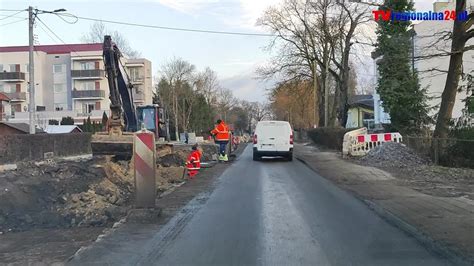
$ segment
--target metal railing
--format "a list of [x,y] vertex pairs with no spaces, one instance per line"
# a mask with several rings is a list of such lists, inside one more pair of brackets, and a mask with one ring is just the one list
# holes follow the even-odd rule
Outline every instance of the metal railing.
[[89,70],[71,70],[71,77],[74,78],[100,78],[104,77],[104,70],[98,69],[93,69]]
[[105,96],[105,91],[103,90],[73,90],[72,93],[72,98],[104,98]]
[[0,72],[0,80],[25,80],[25,73],[23,72]]
[[3,93],[12,101],[25,101],[26,99],[26,92],[12,92],[8,93]]

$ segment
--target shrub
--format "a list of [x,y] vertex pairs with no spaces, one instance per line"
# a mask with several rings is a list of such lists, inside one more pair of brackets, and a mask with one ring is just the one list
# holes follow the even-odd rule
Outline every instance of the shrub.
[[338,150],[342,150],[343,138],[345,133],[346,133],[355,129],[337,128],[326,128],[322,127],[320,128],[312,129],[307,132],[308,136],[314,143],[327,148],[332,149]]

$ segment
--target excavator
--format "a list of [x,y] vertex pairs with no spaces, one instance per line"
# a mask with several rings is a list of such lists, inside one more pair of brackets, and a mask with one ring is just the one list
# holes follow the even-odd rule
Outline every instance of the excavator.
[[108,83],[110,93],[109,97],[110,101],[110,110],[111,114],[108,123],[108,132],[102,132],[95,134],[92,138],[92,150],[94,155],[123,155],[127,156],[131,155],[133,142],[133,132],[144,129],[154,132],[156,141],[163,138],[168,139],[169,133],[165,110],[164,108],[156,104],[136,107],[133,101],[133,86],[120,60],[124,56],[117,46],[112,40],[111,36],[105,35],[103,45],[103,59],[105,67],[105,72]]

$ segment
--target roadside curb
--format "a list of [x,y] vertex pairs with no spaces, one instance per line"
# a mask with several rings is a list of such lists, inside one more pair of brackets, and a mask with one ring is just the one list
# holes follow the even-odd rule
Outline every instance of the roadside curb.
[[[449,261],[457,265],[473,265],[474,261],[468,259],[439,242],[434,240],[430,237],[425,234],[412,225],[408,223],[391,212],[373,202],[374,201],[367,200],[361,197],[355,193],[348,191],[340,187],[342,189],[347,192],[351,194],[357,199],[365,204],[373,211],[379,216],[394,226],[400,229],[406,233],[414,238],[429,250],[440,255],[444,257]],[[313,171],[316,172],[318,171],[305,161],[305,159],[300,156],[296,156],[296,159],[304,164]],[[335,183],[330,180],[325,178],[327,180],[338,187]]]

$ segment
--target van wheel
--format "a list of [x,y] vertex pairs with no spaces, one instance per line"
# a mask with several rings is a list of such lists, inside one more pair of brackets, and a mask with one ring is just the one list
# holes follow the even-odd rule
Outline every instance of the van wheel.
[[253,159],[254,161],[258,161],[262,158],[255,152],[253,152]]
[[293,161],[293,153],[289,153],[286,158],[288,162],[289,161]]

